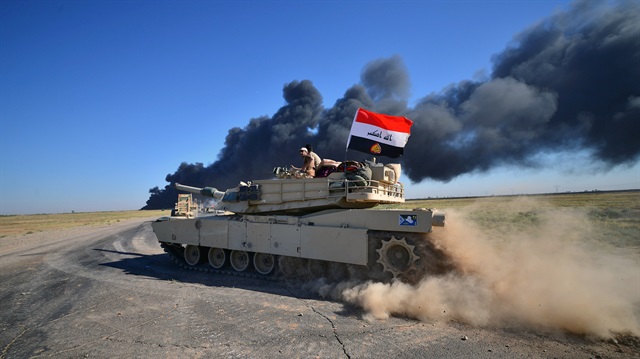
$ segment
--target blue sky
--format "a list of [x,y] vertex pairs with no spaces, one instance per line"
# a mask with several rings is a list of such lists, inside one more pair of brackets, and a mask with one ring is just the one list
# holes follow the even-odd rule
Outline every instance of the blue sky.
[[[273,115],[283,104],[282,85],[295,80],[310,79],[323,96],[325,107],[331,107],[351,85],[358,84],[363,66],[374,60],[399,54],[406,66],[411,80],[411,103],[463,80],[482,78],[491,72],[492,56],[502,51],[518,33],[568,6],[569,1],[215,1],[0,1],[0,214],[22,214],[137,209],[145,205],[150,187],[166,185],[164,178],[183,162],[214,163],[230,128],[246,126],[251,118]],[[408,198],[478,195],[640,188],[640,164],[595,172],[587,170],[589,157],[566,153],[549,155],[544,168],[528,169],[501,166],[486,173],[472,173],[444,183],[427,180],[418,184],[407,183]]]

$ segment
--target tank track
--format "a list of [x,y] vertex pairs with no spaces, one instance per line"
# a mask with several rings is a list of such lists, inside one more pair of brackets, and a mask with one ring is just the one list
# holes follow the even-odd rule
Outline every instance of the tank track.
[[[334,276],[322,276],[329,282],[337,282],[350,279],[364,281],[370,280],[388,283],[397,280],[411,284],[416,284],[426,276],[443,274],[448,272],[455,271],[455,265],[447,254],[436,246],[426,237],[422,234],[376,231],[371,231],[369,235],[369,266],[346,265],[341,263],[321,261],[323,265],[330,267],[341,274]],[[250,269],[243,271],[237,271],[230,267],[228,262],[223,268],[218,269],[211,267],[205,259],[196,265],[189,265],[184,258],[184,247],[179,244],[160,242],[161,246],[171,259],[175,263],[181,268],[188,270],[271,281],[292,280],[311,280],[320,278],[308,272],[298,274],[292,277],[283,274],[277,266],[272,273],[262,274]],[[396,249],[401,248],[406,250],[408,261],[402,272],[393,264],[394,259],[387,257],[391,246]],[[278,264],[279,256],[275,256]]]
[[[172,262],[182,269],[217,274],[276,282],[281,281],[309,281],[317,278],[307,272],[293,276],[286,276],[276,267],[273,272],[265,275],[258,273],[251,269],[240,272],[230,268],[228,262],[225,266],[225,268],[217,269],[210,266],[206,261],[195,265],[191,265],[186,262],[184,258],[184,249],[181,245],[162,242],[160,244],[163,249],[169,256]],[[358,269],[354,267],[362,267],[366,269],[364,266],[354,266],[345,270],[346,277],[322,277],[329,282],[338,282],[342,280],[353,279],[365,280],[374,278],[368,278],[362,272],[362,268]],[[325,262],[330,265],[339,263],[329,262]]]

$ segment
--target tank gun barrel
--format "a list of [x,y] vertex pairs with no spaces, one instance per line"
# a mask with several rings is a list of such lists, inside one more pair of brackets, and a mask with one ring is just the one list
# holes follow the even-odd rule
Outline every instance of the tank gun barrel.
[[185,191],[190,193],[199,194],[205,196],[219,199],[223,197],[225,193],[217,190],[216,188],[211,187],[207,187],[201,188],[183,185],[176,182],[175,187],[178,190]]

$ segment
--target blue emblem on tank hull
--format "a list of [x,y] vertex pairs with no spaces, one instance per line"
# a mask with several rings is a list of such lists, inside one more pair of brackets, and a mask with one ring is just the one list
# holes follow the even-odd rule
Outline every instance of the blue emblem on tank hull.
[[399,225],[402,226],[417,226],[417,215],[399,215]]

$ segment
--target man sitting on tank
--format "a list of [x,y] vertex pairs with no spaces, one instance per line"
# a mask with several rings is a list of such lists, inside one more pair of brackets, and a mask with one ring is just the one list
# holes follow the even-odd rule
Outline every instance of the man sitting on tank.
[[303,158],[303,166],[300,168],[291,165],[291,169],[295,170],[294,176],[297,178],[313,178],[315,175],[315,166],[314,159],[309,155],[309,151],[306,147],[302,147],[299,151],[300,156]]
[[322,161],[319,155],[313,151],[313,149],[312,145],[308,144],[307,144],[303,147],[306,148],[308,151],[308,155],[311,156],[314,161],[313,168],[317,171],[320,166]]
[[313,151],[313,148],[309,143],[304,146],[308,151],[308,153],[314,160],[315,177],[326,177],[336,169],[341,163],[337,161],[329,159],[321,159],[319,155]]

